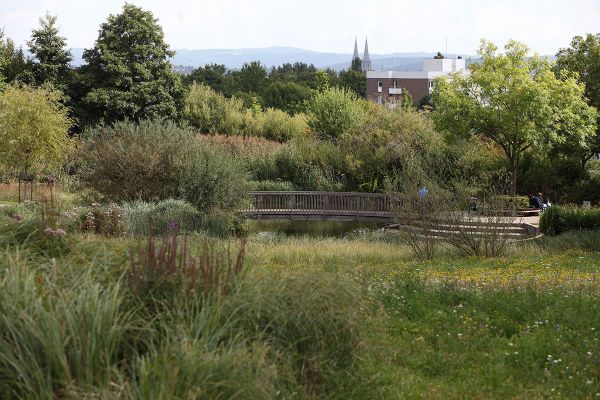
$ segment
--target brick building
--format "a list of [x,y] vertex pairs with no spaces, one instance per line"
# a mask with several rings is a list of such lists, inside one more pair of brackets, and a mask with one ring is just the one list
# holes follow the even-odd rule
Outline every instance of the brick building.
[[466,73],[465,59],[459,58],[453,59],[441,58],[423,59],[422,71],[367,71],[367,98],[373,100],[379,104],[394,103],[396,98],[401,95],[402,91],[407,90],[412,97],[415,104],[432,91],[433,85],[433,80],[437,77],[454,72]]

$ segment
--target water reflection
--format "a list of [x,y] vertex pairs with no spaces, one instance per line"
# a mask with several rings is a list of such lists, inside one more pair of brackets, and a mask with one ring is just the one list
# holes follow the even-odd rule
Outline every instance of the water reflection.
[[263,234],[267,234],[271,233],[280,235],[291,236],[335,237],[341,238],[357,230],[375,230],[383,228],[387,225],[383,223],[355,222],[335,221],[275,221],[253,220],[249,222],[249,229],[250,233]]

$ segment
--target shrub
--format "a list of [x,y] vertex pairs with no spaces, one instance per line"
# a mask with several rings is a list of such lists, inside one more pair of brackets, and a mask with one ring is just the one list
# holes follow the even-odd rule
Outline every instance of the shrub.
[[249,188],[245,173],[238,162],[214,148],[197,143],[187,156],[186,168],[180,179],[180,183],[182,190],[182,197],[204,214],[209,214],[214,208],[232,212],[242,209],[248,199],[248,192]]
[[263,119],[261,136],[265,137],[266,139],[280,142],[284,142],[301,135],[305,134],[308,127],[304,115],[298,114],[294,116],[290,116],[286,112],[276,109],[270,108],[263,112]]
[[596,208],[589,209],[552,206],[543,212],[540,219],[540,230],[544,233],[550,235],[556,235],[573,230],[600,230],[600,209]]
[[195,141],[190,131],[178,127],[171,122],[153,121],[143,121],[139,123],[127,122],[118,122],[111,126],[98,126],[84,132],[84,141],[79,152],[79,159],[81,160],[80,179],[83,185],[96,191],[103,197],[113,201],[141,200],[151,201],[175,197],[179,194],[182,174],[186,166],[185,162],[187,153]]
[[296,190],[294,186],[291,182],[281,181],[264,180],[262,181],[251,181],[250,186],[253,191],[294,191]]
[[490,199],[490,202],[493,203],[496,208],[499,209],[509,210],[529,207],[529,198],[526,196],[497,195]]
[[[138,201],[124,204],[126,219],[129,233],[135,236],[144,236],[150,234],[162,234],[168,232],[174,223],[180,231],[187,232],[201,230],[203,216],[194,206],[182,200],[168,199],[157,203],[150,203]],[[151,226],[151,232],[148,231]]]
[[236,98],[226,98],[209,87],[202,84],[193,83],[184,101],[183,112],[184,118],[193,126],[197,128],[204,133],[218,133],[235,135],[240,134],[244,119],[243,110],[243,102]]
[[124,235],[127,231],[127,227],[125,219],[125,209],[115,204],[111,204],[104,206],[95,203],[88,207],[78,207],[61,214],[59,218],[59,225],[68,230],[73,231],[102,234],[115,237]]
[[309,126],[316,132],[328,138],[337,138],[344,132],[359,125],[365,113],[365,106],[356,96],[352,91],[342,88],[330,88],[315,95],[311,101],[309,107],[311,114],[309,121]]

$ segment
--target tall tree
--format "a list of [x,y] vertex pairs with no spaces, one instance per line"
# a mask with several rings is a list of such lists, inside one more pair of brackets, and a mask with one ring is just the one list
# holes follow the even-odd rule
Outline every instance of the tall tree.
[[30,53],[34,56],[33,68],[33,72],[36,83],[41,84],[47,82],[59,85],[64,84],[66,80],[69,68],[69,63],[72,59],[71,52],[66,48],[66,39],[59,35],[59,30],[56,25],[57,17],[46,14],[44,17],[39,19],[40,27],[32,31],[32,39],[27,43]]
[[267,74],[265,68],[261,65],[259,61],[253,61],[249,63],[244,63],[238,74],[238,89],[245,92],[261,93],[267,82]]
[[272,83],[265,89],[263,98],[266,107],[270,107],[277,108],[291,114],[306,111],[306,105],[312,94],[312,90],[305,86],[294,82],[276,81]]
[[[590,105],[600,111],[600,34],[587,34],[585,37],[579,36],[574,37],[569,48],[560,49],[557,54],[556,67],[555,69],[560,78],[563,71],[568,71],[577,73],[577,79],[585,85],[585,95]],[[586,150],[582,155],[582,161],[584,164],[595,154],[600,153],[600,114],[599,112],[597,128],[595,135],[591,136]]]
[[31,83],[33,79],[31,71],[31,64],[26,58],[22,49],[22,48],[16,46],[13,40],[5,36],[4,31],[0,29],[0,83],[11,83],[15,82],[26,83]]
[[108,20],[101,25],[98,38],[93,48],[84,51],[83,57],[87,64],[82,68],[89,90],[83,100],[88,105],[86,118],[87,122],[96,122],[102,119],[106,122],[127,119],[137,120],[156,117],[171,118],[175,117],[182,97],[182,87],[179,74],[174,72],[168,59],[175,54],[164,41],[164,35],[161,27],[151,13],[133,5],[126,3],[121,14],[109,16]]
[[347,88],[351,90],[358,96],[362,98],[366,97],[366,87],[367,83],[366,78],[366,73],[361,70],[349,69],[350,70],[341,71],[339,75],[340,81],[340,85]]
[[184,78],[187,84],[190,85],[194,83],[207,85],[215,91],[223,93],[227,69],[226,69],[225,65],[211,63],[213,64],[207,64],[202,67],[194,69],[189,75]]
[[549,62],[535,55],[530,57],[528,48],[523,44],[510,40],[505,47],[505,54],[497,54],[497,46],[483,40],[479,50],[481,63],[473,65],[469,75],[454,74],[449,78],[438,78],[432,98],[435,108],[433,115],[438,127],[453,134],[466,135],[476,135],[490,139],[502,149],[507,160],[511,177],[511,194],[516,194],[518,164],[524,153],[532,149],[544,150],[549,144],[564,142],[569,138],[583,145],[588,137],[595,131],[596,109],[587,105],[583,96],[584,87],[571,76],[560,80],[553,73]]

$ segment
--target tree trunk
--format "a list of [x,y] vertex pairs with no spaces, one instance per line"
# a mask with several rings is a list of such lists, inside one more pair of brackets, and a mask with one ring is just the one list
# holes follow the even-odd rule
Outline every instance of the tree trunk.
[[516,195],[517,187],[517,159],[518,158],[514,157],[509,159],[510,163],[510,195],[514,196]]

